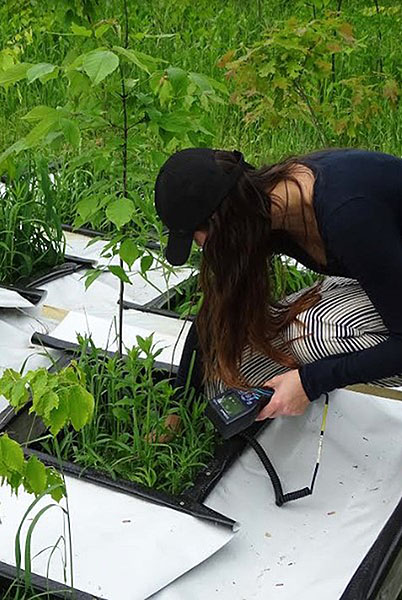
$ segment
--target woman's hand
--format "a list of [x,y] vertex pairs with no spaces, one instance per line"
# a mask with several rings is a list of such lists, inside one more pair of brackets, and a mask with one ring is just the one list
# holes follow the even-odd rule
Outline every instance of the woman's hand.
[[310,402],[306,395],[300,379],[299,372],[295,369],[274,377],[263,384],[264,387],[272,387],[275,391],[270,401],[257,416],[257,421],[263,420],[267,418],[274,418],[280,415],[294,416],[303,414]]

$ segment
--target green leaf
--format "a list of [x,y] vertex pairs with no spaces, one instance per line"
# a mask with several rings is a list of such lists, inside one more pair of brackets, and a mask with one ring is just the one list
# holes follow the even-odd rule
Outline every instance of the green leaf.
[[34,108],[21,118],[29,122],[40,121],[44,119],[55,119],[57,116],[57,110],[51,107],[43,105],[39,105]]
[[14,59],[13,54],[11,48],[7,48],[0,51],[0,71],[3,71],[8,69],[14,66]]
[[209,80],[209,78],[201,74],[192,72],[193,73],[189,73],[189,77],[192,82],[203,92],[210,91],[208,92],[213,91],[213,88]]
[[92,31],[88,29],[73,22],[71,25],[71,30],[74,35],[78,36],[91,37],[92,33]]
[[68,398],[65,393],[59,391],[58,406],[52,409],[46,420],[46,423],[49,427],[51,432],[54,436],[58,434],[60,430],[64,427],[69,417],[70,413],[70,408]]
[[74,147],[78,148],[81,140],[80,130],[76,122],[70,119],[60,118],[60,123],[65,139],[69,143]]
[[114,46],[113,49],[114,51],[123,56],[142,70],[147,72],[149,74],[153,72],[161,62],[167,62],[161,60],[163,59],[156,58],[138,51],[130,50],[118,46]]
[[80,385],[73,385],[68,390],[70,409],[70,416],[72,424],[75,430],[78,431],[84,427],[89,422],[92,417],[94,408],[94,400],[92,395]]
[[159,99],[161,103],[162,106],[166,105],[172,98],[173,96],[173,87],[169,80],[167,79],[162,78],[160,86],[158,91]]
[[127,411],[120,407],[116,407],[112,409],[112,412],[115,418],[124,422],[128,422],[130,421],[130,417]]
[[45,390],[48,384],[49,374],[46,369],[42,368],[37,370],[28,372],[25,378],[29,384],[31,388],[33,396],[40,396]]
[[28,84],[32,83],[35,80],[51,73],[57,68],[53,65],[48,63],[40,63],[33,66],[28,69],[26,75]]
[[19,63],[8,69],[0,73],[0,85],[6,85],[13,84],[25,78],[28,70],[33,66],[29,63]]
[[24,149],[30,148],[38,143],[56,126],[57,118],[48,117],[37,124],[27,135],[24,139]]
[[187,73],[183,69],[176,67],[169,67],[166,72],[169,80],[171,83],[174,90],[176,94],[182,93],[185,89],[188,83],[188,77]]
[[110,29],[111,25],[108,23],[104,23],[96,27],[95,32],[95,36],[97,39],[101,37]]
[[59,397],[54,391],[48,390],[43,393],[39,395],[33,397],[33,404],[29,412],[35,412],[42,417],[47,421],[51,412],[58,407],[59,403]]
[[218,81],[210,77],[207,77],[208,81],[212,87],[220,92],[225,95],[229,95],[229,91],[227,87],[224,83]]
[[28,402],[29,398],[29,392],[26,386],[25,380],[21,379],[14,384],[11,395],[10,402],[11,406],[15,407],[17,410],[22,407]]
[[130,78],[126,78],[125,80],[125,84],[126,90],[130,90],[134,88],[137,84],[139,81],[139,79]]
[[153,341],[153,334],[151,334],[151,335],[145,338],[139,335],[136,336],[137,346],[148,356],[151,352]]
[[12,389],[15,383],[21,379],[21,374],[10,368],[7,368],[0,379],[0,395],[3,395],[9,402],[11,395]]
[[109,271],[116,276],[122,281],[125,283],[131,284],[131,282],[124,269],[117,265],[113,265],[108,267]]
[[11,146],[4,151],[0,156],[0,164],[4,161],[13,153],[14,153],[18,154],[21,150],[25,149],[25,138],[20,139]]
[[88,220],[94,215],[95,215],[98,210],[99,206],[99,200],[98,196],[87,196],[78,202],[76,209],[78,214],[81,218],[82,222],[86,222]]
[[102,274],[102,270],[100,269],[94,269],[96,270],[91,270],[86,272],[85,277],[85,289],[87,290],[92,283]]
[[52,498],[57,502],[59,502],[65,494],[65,488],[64,481],[61,475],[56,471],[52,468],[47,468],[47,488],[53,488],[50,493]]
[[114,224],[120,229],[124,225],[130,221],[134,213],[134,204],[130,199],[126,198],[120,198],[111,202],[108,206],[106,210],[106,214],[109,220]]
[[153,72],[151,76],[149,78],[149,86],[152,92],[155,96],[158,92],[159,87],[161,84],[162,77],[166,76],[162,70],[158,70]]
[[174,113],[163,115],[163,117],[159,119],[159,123],[160,127],[168,131],[176,133],[184,133],[188,131],[193,129],[193,125],[192,121],[187,114],[182,111]]
[[151,267],[153,262],[153,258],[151,255],[147,255],[141,258],[141,270],[142,274],[145,274]]
[[5,434],[0,436],[0,462],[4,463],[9,471],[15,472],[23,474],[24,468],[24,458],[22,449],[19,444],[15,441],[9,438],[7,434]]
[[46,469],[43,463],[39,461],[36,456],[31,456],[27,462],[26,467],[24,482],[24,487],[26,483],[27,487],[31,489],[33,493],[38,494],[42,493],[46,489],[47,485],[47,476]]
[[139,252],[138,248],[134,241],[130,238],[123,240],[119,250],[119,254],[123,261],[131,268],[136,259],[138,258]]
[[72,71],[68,73],[69,87],[70,92],[73,97],[78,96],[88,91],[90,87],[90,82],[87,76],[82,73],[78,71]]
[[85,55],[83,62],[83,68],[89,77],[94,85],[98,84],[114,71],[119,66],[119,59],[117,55],[108,50],[94,50]]

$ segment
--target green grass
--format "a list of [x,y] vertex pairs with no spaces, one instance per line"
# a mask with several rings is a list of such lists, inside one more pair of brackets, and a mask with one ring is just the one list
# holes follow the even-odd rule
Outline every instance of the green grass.
[[[266,29],[294,15],[309,19],[313,17],[312,3],[286,0],[274,0],[267,2],[252,0],[221,2],[217,0],[201,0],[195,4],[187,0],[182,0],[174,5],[166,0],[148,0],[140,3],[128,0],[130,16],[130,33],[137,49],[162,58],[171,64],[206,74],[227,83],[231,92],[235,90],[233,82],[225,80],[224,71],[217,66],[218,59],[229,50],[248,46],[260,39]],[[61,4],[41,4],[31,0],[22,6],[14,0],[7,0],[0,9],[0,37],[3,47],[17,53],[20,60],[32,62],[61,62],[76,41],[70,30],[71,20],[85,24],[84,18],[65,15]],[[238,106],[229,102],[213,107],[210,117],[215,133],[211,146],[242,149],[249,161],[255,164],[270,163],[290,154],[302,153],[321,147],[320,136],[311,126],[296,119],[275,128],[262,124],[245,124]],[[337,63],[337,78],[355,74],[368,74],[376,77],[381,70],[385,78],[394,78],[401,85],[402,57],[399,46],[402,11],[397,4],[383,3],[387,10],[377,15],[375,1],[356,0],[342,3],[341,13],[344,19],[353,25],[356,37],[364,39],[365,46],[351,59]],[[0,150],[9,146],[27,132],[29,126],[19,118],[36,104],[63,105],[64,83],[57,79],[45,85],[37,81],[30,85],[24,84],[0,90]],[[57,181],[58,199],[63,220],[73,221],[76,201],[91,193],[90,184],[102,194],[112,183],[104,180],[104,173],[90,162],[74,169],[73,164],[77,157],[66,147],[60,146],[56,153],[49,152],[49,158],[72,166],[67,174],[65,169]],[[402,155],[402,135],[401,102],[394,109],[385,101],[382,110],[351,143],[355,146],[375,149]],[[130,176],[141,170],[146,173],[141,183],[132,178],[129,188],[143,198],[150,207],[147,217],[152,223],[154,216],[152,209],[152,189],[156,171],[148,153],[137,148],[131,153]],[[121,12],[122,0],[113,0],[102,6],[102,18],[112,18]],[[338,6],[338,0],[333,0],[329,6],[334,9]],[[84,138],[81,154],[85,152],[87,142]]]
[[8,183],[0,198],[0,282],[4,284],[15,284],[21,279],[28,278],[32,275],[61,263],[64,257],[65,242],[61,226],[61,222],[51,189],[51,183],[48,176],[47,168],[42,164],[37,169],[23,166],[21,171],[12,181]]
[[[78,363],[85,373],[87,388],[95,397],[95,409],[92,421],[78,433],[67,429],[59,436],[58,442],[61,457],[85,467],[91,467],[105,472],[112,477],[118,477],[176,494],[191,486],[197,473],[211,458],[215,445],[214,428],[204,415],[205,400],[194,397],[194,389],[176,396],[166,373],[161,373],[154,369],[154,357],[150,339],[138,341],[145,352],[145,359],[139,360],[140,346],[130,349],[125,360],[105,357],[104,351],[96,349],[90,341],[82,341],[82,351]],[[166,420],[170,415],[179,415],[181,422],[180,429],[169,441],[162,438],[171,432],[166,426]],[[52,440],[45,443],[45,448],[54,455],[59,454]]]
[[[0,592],[2,600],[58,600],[61,596],[56,596],[50,592],[37,592],[27,591],[24,586],[19,586],[16,582],[12,587],[7,590],[9,591],[4,590],[3,592],[0,587]],[[74,598],[74,593],[72,592],[70,593],[65,593],[65,599]]]

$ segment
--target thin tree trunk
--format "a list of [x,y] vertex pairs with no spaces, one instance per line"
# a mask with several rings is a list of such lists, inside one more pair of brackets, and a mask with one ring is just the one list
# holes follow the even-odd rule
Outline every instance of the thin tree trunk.
[[[121,87],[121,94],[123,117],[123,134],[122,157],[122,164],[123,168],[122,179],[123,188],[122,190],[123,198],[128,198],[127,175],[127,168],[128,158],[127,154],[128,150],[128,121],[127,100],[127,96],[124,77],[124,73],[122,68],[120,65]],[[123,338],[123,312],[124,290],[124,282],[120,279],[119,298],[119,311],[118,334],[118,352],[120,357],[122,356]],[[129,25],[128,18],[128,11],[127,0],[123,0],[124,20],[124,48],[128,49],[129,37],[128,29]],[[120,258],[119,264],[122,269],[124,269],[124,264],[122,259]]]

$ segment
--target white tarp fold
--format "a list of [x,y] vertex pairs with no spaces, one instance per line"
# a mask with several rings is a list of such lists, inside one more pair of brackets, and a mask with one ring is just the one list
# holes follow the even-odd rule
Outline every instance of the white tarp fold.
[[[147,502],[136,497],[72,478],[66,477],[72,531],[73,567],[74,586],[78,589],[108,600],[143,600],[210,556],[231,540],[234,534],[230,527],[211,523],[171,509]],[[53,548],[59,537],[66,534],[62,511],[56,506],[46,512],[38,522],[32,537],[32,571],[45,577],[49,566],[49,578],[64,584],[64,564],[69,573],[68,544],[65,553],[61,542],[58,550],[50,557]],[[0,487],[0,560],[15,566],[14,541],[20,521],[35,497],[20,492],[18,497],[12,496],[6,487]],[[48,498],[43,498],[35,507],[22,530],[22,542],[24,546],[28,528],[36,514],[47,505],[54,502]]]

